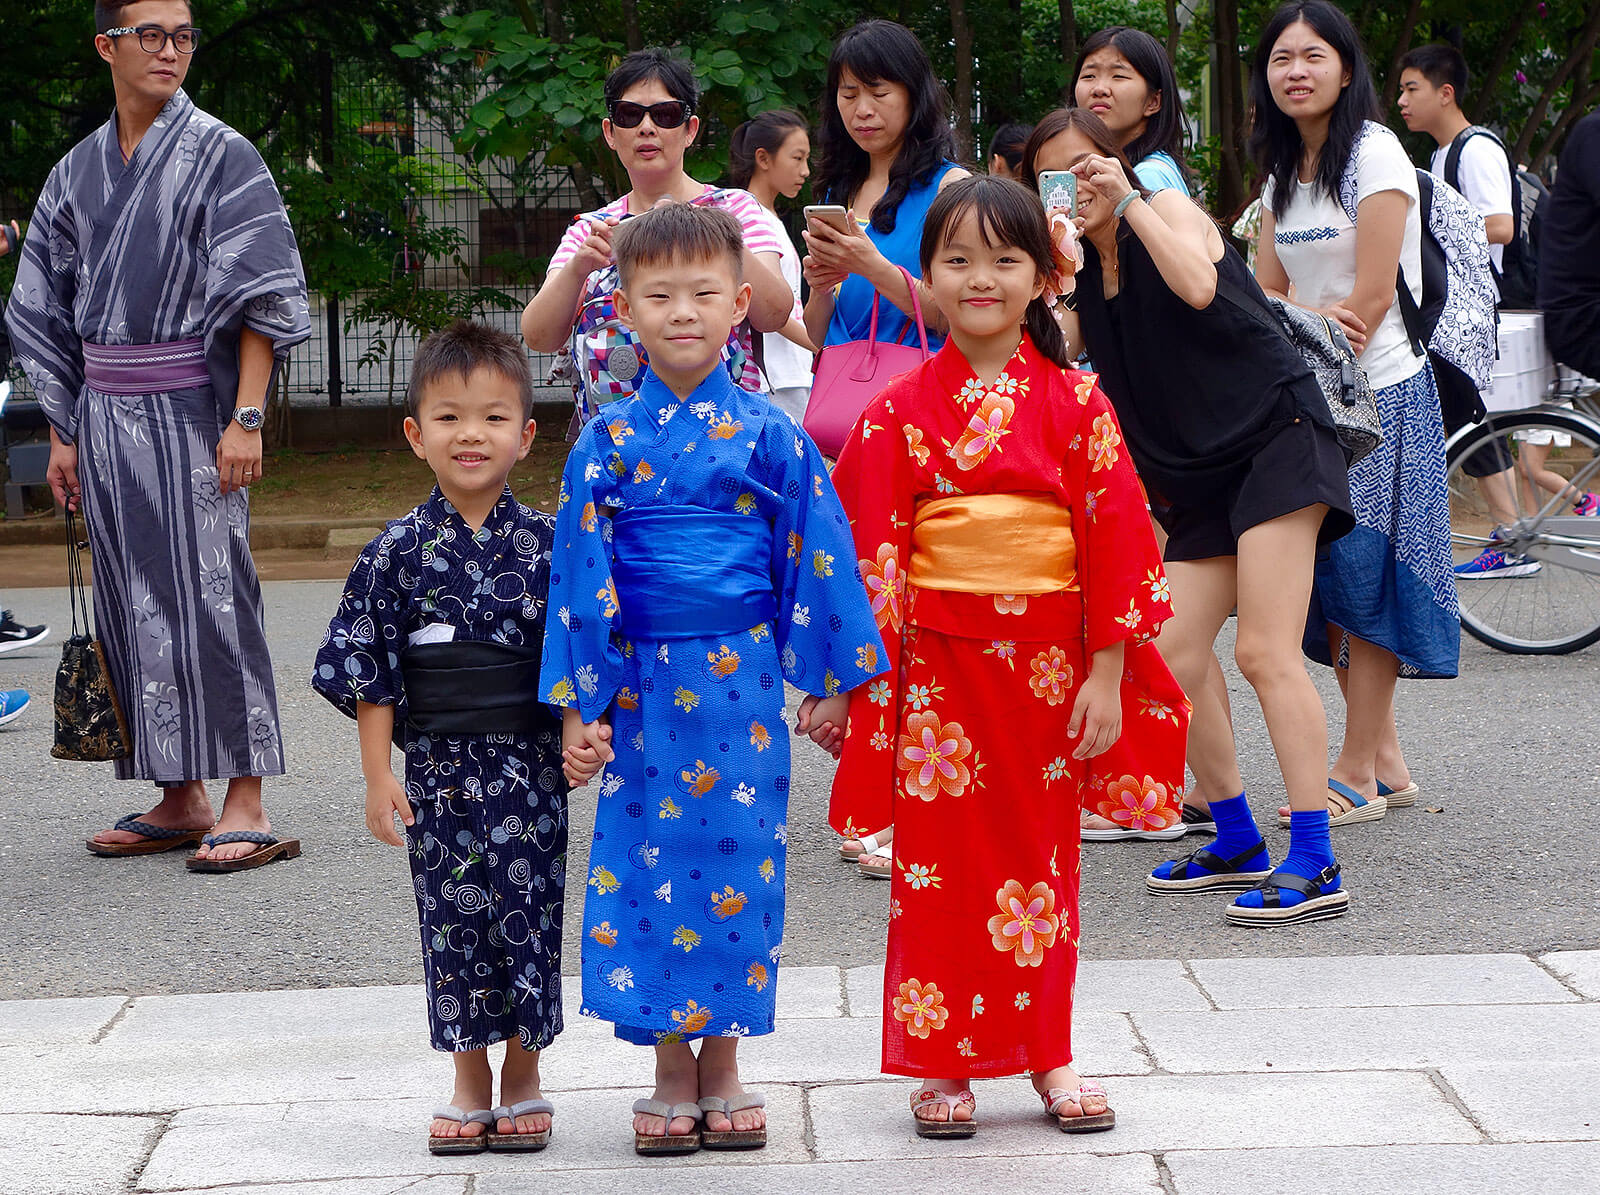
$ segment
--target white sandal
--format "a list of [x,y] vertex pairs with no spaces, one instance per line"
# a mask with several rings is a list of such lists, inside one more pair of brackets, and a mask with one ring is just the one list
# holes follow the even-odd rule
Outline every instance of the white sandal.
[[[1083,1133],[1109,1130],[1115,1127],[1116,1113],[1108,1107],[1103,1113],[1085,1114],[1082,1105],[1083,1098],[1091,1097],[1108,1098],[1104,1089],[1097,1081],[1089,1080],[1083,1082],[1076,1091],[1064,1088],[1052,1088],[1040,1095],[1049,1115],[1056,1119],[1062,1132]],[[1077,1109],[1074,1113],[1064,1115],[1062,1110],[1069,1107]]]
[[[922,1088],[911,1093],[910,1102],[917,1135],[926,1138],[964,1138],[974,1136],[978,1127],[975,1119],[976,1101],[972,1092],[966,1089],[954,1094]],[[942,1121],[926,1119],[916,1114],[926,1105],[943,1103],[947,1109],[947,1119]],[[968,1108],[970,1119],[961,1122],[954,1119],[954,1110],[964,1106]]]
[[877,850],[880,844],[875,834],[868,834],[841,841],[839,848],[839,856],[843,861],[856,862],[863,856]]
[[869,853],[864,854],[857,860],[858,870],[863,877],[878,880],[891,880],[893,873],[893,849],[891,843],[877,847]]

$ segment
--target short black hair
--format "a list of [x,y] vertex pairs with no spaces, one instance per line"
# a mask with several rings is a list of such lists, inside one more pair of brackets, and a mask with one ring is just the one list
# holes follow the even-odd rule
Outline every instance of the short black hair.
[[[94,11],[97,34],[102,34],[111,29],[119,27],[123,24],[121,17],[124,9],[131,6],[141,0],[95,0]],[[185,0],[192,17],[193,7],[192,0]]]
[[723,257],[727,258],[735,283],[743,281],[743,232],[738,220],[723,210],[706,205],[673,202],[664,204],[622,222],[615,235],[613,247],[621,287],[626,290],[631,274],[641,266],[672,260],[695,261]]
[[1447,84],[1452,87],[1455,101],[1458,105],[1464,100],[1469,82],[1469,71],[1465,58],[1456,47],[1442,43],[1434,43],[1412,49],[1404,55],[1401,61],[1401,70],[1415,69],[1426,78],[1433,87],[1439,88]]
[[428,387],[441,378],[455,376],[467,378],[478,368],[487,368],[499,373],[514,384],[519,392],[524,420],[532,418],[533,396],[532,371],[523,345],[515,336],[477,321],[460,320],[431,334],[422,341],[413,360],[406,396],[407,414],[414,419],[420,418],[421,401]]
[[991,139],[989,149],[991,156],[998,155],[1005,161],[1010,170],[1018,170],[1023,150],[1032,131],[1032,126],[1019,123],[1007,123],[998,128]]
[[678,57],[659,47],[648,47],[628,54],[607,76],[604,85],[604,100],[608,113],[630,88],[642,81],[658,80],[674,99],[683,103],[692,111],[698,107],[699,93],[691,63],[683,57]]

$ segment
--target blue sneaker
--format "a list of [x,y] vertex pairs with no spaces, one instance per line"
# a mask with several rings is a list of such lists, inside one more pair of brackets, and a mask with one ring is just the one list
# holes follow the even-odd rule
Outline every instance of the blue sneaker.
[[7,724],[20,716],[31,702],[27,691],[19,690],[0,691],[0,725]]
[[1542,570],[1541,563],[1522,555],[1509,554],[1498,548],[1488,547],[1472,561],[1456,566],[1453,571],[1458,580],[1496,579],[1528,576],[1536,574]]

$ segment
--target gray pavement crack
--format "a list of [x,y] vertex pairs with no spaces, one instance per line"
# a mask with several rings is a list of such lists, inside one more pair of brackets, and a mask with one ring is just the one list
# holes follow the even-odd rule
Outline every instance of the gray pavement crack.
[[125,998],[122,1004],[113,1016],[100,1029],[90,1040],[89,1045],[95,1045],[101,1044],[109,1033],[124,1019],[131,1009],[135,1001],[134,997],[129,996]]
[[1445,1078],[1439,1068],[1429,1067],[1422,1071],[1440,1092],[1445,1099],[1473,1128],[1481,1137],[1479,1144],[1498,1144],[1497,1139],[1482,1126],[1477,1117]]
[[1195,987],[1213,1011],[1221,1011],[1220,1007],[1193,970],[1189,960],[1180,958],[1179,963],[1184,975]]
[[1126,1018],[1135,1041],[1135,1049],[1150,1067],[1150,1074],[1159,1075],[1168,1074],[1159,1064],[1152,1048],[1144,1036],[1132,1011],[1118,1014]]
[[1571,992],[1581,1000],[1588,1002],[1592,1002],[1588,996],[1574,985],[1569,979],[1544,962],[1539,954],[1530,953],[1526,955],[1535,966],[1549,975],[1566,990]]
[[802,1084],[799,1088],[802,1130],[801,1139],[809,1161],[818,1161],[818,1154],[815,1129],[810,1102],[811,1085]]
[[[155,1115],[145,1118],[157,1121],[156,1132],[152,1135],[149,1144],[130,1171],[129,1181],[124,1190],[132,1194],[141,1191],[143,1176],[151,1161],[156,1150],[176,1117],[176,1112]],[[121,1016],[124,1008],[117,1016]]]
[[1177,1195],[1178,1191],[1175,1179],[1165,1160],[1165,1151],[1152,1153],[1157,1179],[1162,1191],[1168,1195]]

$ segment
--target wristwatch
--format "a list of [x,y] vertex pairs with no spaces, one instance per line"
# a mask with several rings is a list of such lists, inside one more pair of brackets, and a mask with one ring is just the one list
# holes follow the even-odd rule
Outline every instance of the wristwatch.
[[232,418],[246,431],[259,431],[264,424],[264,414],[261,408],[254,406],[243,406],[235,409]]

